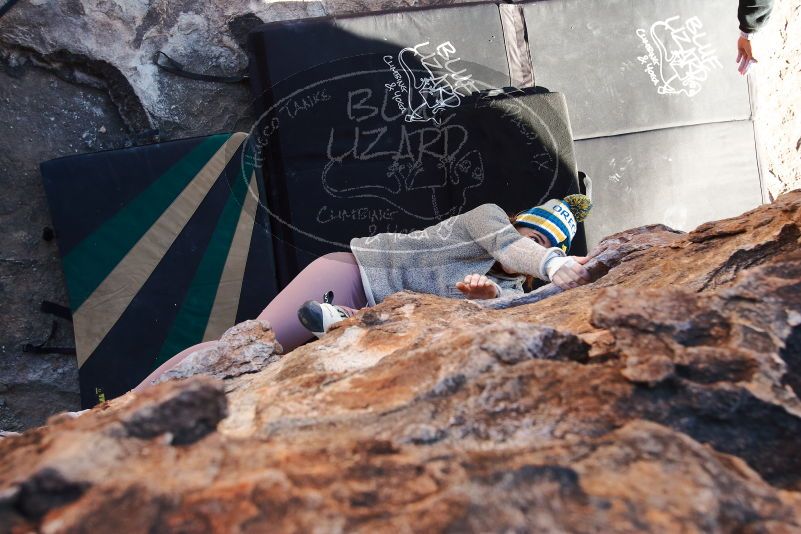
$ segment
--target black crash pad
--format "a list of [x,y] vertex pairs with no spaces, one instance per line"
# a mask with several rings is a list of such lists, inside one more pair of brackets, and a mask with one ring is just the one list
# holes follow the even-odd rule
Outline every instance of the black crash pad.
[[261,146],[280,282],[284,284],[313,259],[328,252],[348,249],[350,238],[381,233],[417,230],[485,202],[495,202],[511,212],[527,208],[550,196],[558,196],[578,191],[567,108],[562,96],[531,94],[488,96],[487,89],[506,87],[511,81],[499,7],[494,3],[333,19],[327,18],[266,24],[251,33],[249,41],[252,88],[262,115],[252,131]]
[[751,115],[748,82],[737,73],[735,62],[738,31],[736,17],[737,3],[731,0],[549,0],[526,4],[524,10],[536,83],[565,94],[570,106],[574,132],[577,139],[712,122],[748,119]]
[[749,120],[674,128],[579,141],[575,144],[579,166],[593,178],[593,211],[585,223],[588,245],[593,246],[606,236],[622,230],[647,224],[662,223],[677,229],[687,231],[704,222],[734,216],[758,206],[763,201],[756,156],[753,125]]
[[252,150],[244,133],[236,133],[181,140],[146,146],[66,157],[42,163],[41,169],[66,279],[74,325],[82,403],[85,408],[128,391],[170,356],[200,341],[215,339],[235,323],[256,317],[276,293],[271,236]]

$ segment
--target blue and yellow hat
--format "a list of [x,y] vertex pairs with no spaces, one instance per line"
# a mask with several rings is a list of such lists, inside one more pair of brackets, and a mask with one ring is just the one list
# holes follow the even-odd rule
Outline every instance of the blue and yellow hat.
[[534,207],[515,216],[515,226],[523,226],[534,229],[547,237],[553,247],[560,248],[566,252],[570,249],[571,244],[577,230],[577,223],[583,222],[592,208],[592,202],[589,196],[578,194],[573,194],[561,200],[553,199],[540,206]]

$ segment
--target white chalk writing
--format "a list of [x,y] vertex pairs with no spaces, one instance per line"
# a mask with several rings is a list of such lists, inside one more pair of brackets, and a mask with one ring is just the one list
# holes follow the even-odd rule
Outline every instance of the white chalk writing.
[[383,208],[376,209],[364,207],[349,209],[342,209],[334,208],[324,205],[319,210],[316,218],[318,223],[325,224],[336,221],[367,221],[373,223],[392,220],[397,211],[389,208]]
[[383,59],[389,68],[394,81],[384,85],[391,100],[395,102],[407,122],[432,122],[440,125],[439,114],[445,109],[459,106],[461,102],[460,91],[465,95],[478,90],[471,74],[464,68],[459,68],[460,57],[455,57],[456,49],[450,41],[442,43],[431,50],[429,41],[402,49],[397,57],[398,68],[394,56],[386,55]]
[[703,24],[697,16],[687,19],[682,25],[679,15],[654,23],[649,30],[639,29],[635,31],[647,53],[637,58],[651,82],[656,87],[659,94],[666,95],[683,95],[693,97],[700,92],[711,71],[723,67],[707,35],[703,30]]

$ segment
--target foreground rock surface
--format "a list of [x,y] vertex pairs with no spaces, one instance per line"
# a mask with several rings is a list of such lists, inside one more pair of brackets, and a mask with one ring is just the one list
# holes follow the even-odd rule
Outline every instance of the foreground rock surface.
[[280,358],[282,347],[276,340],[267,321],[249,320],[234,326],[224,333],[216,345],[193,352],[179,363],[157,378],[152,381],[153,384],[190,377],[198,374],[202,374],[220,379],[233,378],[248,373],[254,373],[275,362]]
[[[166,382],[97,407],[79,418],[55,417],[48,426],[0,440],[0,524],[11,530],[39,529],[48,533],[94,531],[122,524],[128,532],[471,531],[560,531],[793,532],[801,530],[801,299],[801,191],[739,217],[704,225],[687,235],[654,226],[608,237],[596,268],[607,273],[593,284],[533,303],[497,309],[425,295],[402,292],[340,324],[324,338],[281,357],[269,356],[271,339],[260,323],[247,323],[229,336],[252,336],[262,368],[220,372],[220,358],[210,358],[210,372],[224,381],[200,375]],[[200,370],[203,362],[196,359],[183,375]],[[233,354],[247,354],[247,347],[238,343]]]

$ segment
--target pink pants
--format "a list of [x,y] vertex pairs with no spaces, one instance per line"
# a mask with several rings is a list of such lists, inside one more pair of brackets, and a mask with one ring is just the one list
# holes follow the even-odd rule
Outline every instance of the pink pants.
[[[315,260],[293,279],[291,283],[274,298],[257,318],[269,322],[276,337],[286,353],[309,341],[314,336],[298,321],[297,310],[308,300],[322,301],[324,294],[329,290],[333,291],[335,304],[359,310],[368,304],[357,263],[353,254],[343,252],[328,254]],[[147,377],[134,391],[139,391],[149,386],[154,380],[179,363],[192,352],[215,345],[218,341],[207,341],[188,348],[168,360]]]

